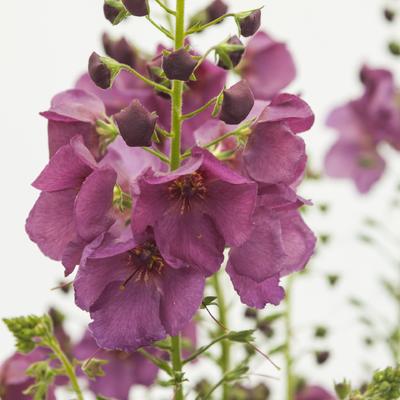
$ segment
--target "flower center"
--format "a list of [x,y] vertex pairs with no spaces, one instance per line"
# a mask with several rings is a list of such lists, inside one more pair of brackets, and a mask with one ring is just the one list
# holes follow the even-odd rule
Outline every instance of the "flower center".
[[163,269],[166,264],[153,240],[149,240],[143,244],[136,247],[128,252],[128,265],[133,268],[133,271],[123,283],[120,288],[124,289],[133,278],[135,282],[142,281],[146,283],[149,281],[152,276],[159,275],[161,274]]
[[202,174],[198,172],[194,172],[194,173],[180,177],[171,183],[168,189],[170,194],[173,199],[177,199],[181,201],[181,212],[182,214],[190,209],[190,202],[196,199],[204,200],[207,190],[204,183],[204,178]]

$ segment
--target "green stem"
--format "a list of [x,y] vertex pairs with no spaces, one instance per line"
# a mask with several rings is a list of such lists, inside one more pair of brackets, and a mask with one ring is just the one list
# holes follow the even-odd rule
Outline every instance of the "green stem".
[[187,35],[189,34],[201,32],[210,27],[221,22],[225,19],[229,17],[234,17],[235,15],[234,13],[230,13],[221,16],[215,19],[208,23],[201,26],[195,26],[191,28],[190,27],[186,33]]
[[128,65],[124,64],[120,64],[120,68],[129,72],[136,76],[136,77],[140,79],[147,84],[151,86],[157,90],[165,93],[171,95],[171,92],[172,93],[170,89],[162,85],[155,82],[141,74],[133,68]]
[[172,365],[175,376],[175,395],[174,400],[184,400],[183,392],[182,381],[181,383],[182,375],[182,370],[181,347],[181,340],[179,335],[177,336],[171,337],[171,351]]
[[63,367],[65,372],[69,379],[72,387],[77,397],[77,400],[84,400],[84,398],[81,390],[75,373],[75,369],[65,354],[60,347],[58,343],[54,338],[50,338],[48,345],[57,357],[61,363]]
[[[212,279],[213,284],[214,288],[218,301],[219,317],[219,321],[222,326],[220,326],[220,334],[222,335],[226,333],[227,321],[228,317],[227,313],[227,309],[224,295],[222,287],[220,283],[218,274],[215,274]],[[219,364],[224,377],[229,371],[230,365],[230,341],[226,339],[221,340],[221,356],[219,360]],[[229,396],[229,390],[230,388],[228,382],[223,382],[222,385],[222,400],[227,400]]]
[[168,37],[169,39],[173,40],[174,38],[173,34],[165,28],[152,19],[150,15],[149,15],[145,17],[152,25],[162,33]]
[[215,344],[229,337],[230,336],[230,332],[222,335],[213,340],[208,344],[200,348],[184,360],[183,363],[184,365],[192,361],[205,352]]
[[151,154],[157,157],[162,161],[165,163],[169,164],[170,162],[169,158],[164,155],[164,154],[149,147],[142,147],[142,149]]
[[293,371],[293,360],[291,352],[292,327],[291,322],[291,294],[294,279],[293,276],[289,276],[287,282],[285,302],[284,322],[285,332],[285,344],[284,355],[285,361],[286,383],[286,400],[293,400],[294,398],[295,385]]
[[[171,126],[173,135],[174,135],[171,141],[170,160],[170,167],[172,171],[179,168],[181,160],[181,142],[182,120],[182,101],[184,82],[176,80],[174,80],[172,86],[172,93],[171,118],[172,122]],[[184,46],[185,34],[184,23],[185,25],[185,0],[176,0],[176,16],[175,33],[174,50],[178,50]]]
[[209,107],[217,101],[218,97],[215,97],[211,99],[201,107],[189,113],[182,115],[182,119],[184,120],[192,118],[196,116],[207,109]]

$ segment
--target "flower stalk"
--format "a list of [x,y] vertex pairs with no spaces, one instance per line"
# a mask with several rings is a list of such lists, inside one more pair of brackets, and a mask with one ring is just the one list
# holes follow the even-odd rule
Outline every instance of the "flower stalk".
[[285,302],[284,321],[285,338],[284,355],[285,362],[286,384],[286,400],[293,400],[295,393],[295,381],[293,373],[293,358],[291,352],[292,329],[291,312],[291,305],[292,307],[291,298],[291,293],[294,281],[293,276],[289,276],[287,281]]
[[[223,335],[227,331],[223,327],[227,326],[228,315],[227,310],[224,294],[219,278],[218,274],[215,274],[212,279],[213,286],[218,300],[219,315],[220,329],[220,334]],[[221,345],[221,356],[219,360],[219,365],[224,376],[229,372],[230,366],[230,342],[227,338],[220,341]],[[228,382],[221,382],[222,386],[222,400],[227,400],[229,397],[229,386]]]
[[174,373],[175,385],[175,395],[174,400],[182,400],[184,399],[182,383],[182,369],[181,346],[181,340],[180,335],[176,335],[178,336],[171,337],[171,351],[172,365]]

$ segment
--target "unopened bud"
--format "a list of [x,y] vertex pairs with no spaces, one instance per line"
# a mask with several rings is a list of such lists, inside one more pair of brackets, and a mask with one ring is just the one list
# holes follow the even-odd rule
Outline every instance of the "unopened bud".
[[387,8],[385,8],[384,11],[384,16],[387,21],[390,22],[394,21],[396,14],[394,10]]
[[347,398],[350,394],[352,389],[350,383],[345,380],[341,383],[335,384],[335,391],[340,400],[343,400]]
[[391,41],[388,46],[390,53],[396,56],[400,56],[400,43],[395,41]]
[[169,54],[164,56],[163,59],[162,67],[164,71],[167,78],[173,80],[188,81],[193,73],[196,66],[197,62],[190,54],[186,49],[182,48]]
[[206,8],[207,22],[206,20],[207,23],[212,21],[226,14],[228,10],[228,6],[221,0],[215,0]]
[[145,16],[149,14],[148,0],[122,0],[123,4],[130,14],[136,16]]
[[237,14],[235,18],[240,30],[240,34],[245,37],[249,37],[254,35],[260,27],[261,23],[261,10],[257,9],[252,11],[248,13]]
[[226,42],[221,44],[216,48],[216,52],[219,58],[218,66],[225,69],[232,69],[238,65],[243,55],[245,48],[243,44],[237,36],[233,36]]
[[116,0],[105,0],[103,7],[104,17],[114,25],[117,25],[129,15],[126,10],[125,8],[120,1]]
[[247,117],[254,105],[254,97],[252,92],[249,86],[246,81],[242,80],[234,85],[230,88],[224,91],[224,96],[220,114],[218,118],[228,124],[238,124],[241,122]]
[[107,55],[119,62],[123,64],[129,65],[133,67],[135,66],[136,58],[136,53],[134,49],[128,41],[123,37],[118,40],[112,40],[107,33],[104,33],[102,39],[104,49]]
[[133,147],[143,147],[151,146],[151,139],[154,132],[157,119],[157,115],[148,111],[138,100],[133,100],[130,105],[118,113],[114,115],[114,119],[118,127],[120,134],[128,146]]
[[89,59],[88,69],[90,77],[97,86],[103,89],[107,89],[111,86],[113,81],[118,73],[120,69],[119,63],[112,59],[108,57],[101,57],[95,52],[93,52]]

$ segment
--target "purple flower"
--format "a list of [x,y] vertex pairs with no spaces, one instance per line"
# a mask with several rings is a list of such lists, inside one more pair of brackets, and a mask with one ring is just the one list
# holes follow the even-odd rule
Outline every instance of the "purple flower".
[[166,260],[161,253],[151,231],[147,231],[133,238],[128,229],[115,236],[105,235],[103,241],[86,254],[85,262],[81,263],[74,283],[77,306],[89,311],[93,321],[90,325],[90,329],[100,347],[114,350],[133,351],[140,347],[149,345],[153,342],[165,338],[167,334],[172,336],[177,334],[189,323],[201,304],[205,281],[204,273],[198,268],[184,262],[174,263]]
[[339,178],[349,178],[353,180],[359,192],[364,193],[368,192],[376,181],[382,176],[385,168],[385,162],[379,153],[378,147],[381,142],[387,142],[396,149],[400,149],[400,109],[396,104],[396,90],[392,74],[386,70],[363,67],[361,73],[361,79],[364,85],[364,93],[361,97],[333,110],[326,123],[339,132],[339,138],[326,155],[325,166],[328,175]]
[[46,256],[56,260],[62,260],[68,274],[72,272],[74,267],[78,264],[85,246],[116,224],[124,224],[129,217],[118,211],[114,204],[114,188],[117,183],[123,192],[129,192],[130,181],[144,170],[150,166],[157,167],[154,163],[154,157],[147,154],[141,149],[129,149],[119,137],[109,148],[106,157],[98,164],[85,146],[80,135],[72,138],[69,144],[62,146],[50,160],[48,164],[32,185],[42,192],[30,213],[25,226],[31,240],[35,242]]
[[[16,353],[5,361],[0,367],[0,398],[3,400],[27,400],[31,398],[30,396],[22,394],[26,389],[34,383],[34,379],[26,374],[26,371],[32,363],[38,362],[47,359],[47,354],[45,350],[41,348],[38,348],[28,354],[24,354]],[[46,400],[56,400],[53,386],[51,386]]]
[[48,135],[50,158],[54,155],[59,148],[69,143],[72,137],[78,135],[82,136],[86,145],[96,158],[99,156],[99,137],[96,131],[95,123],[99,119],[103,119],[106,114],[105,108],[103,102],[96,96],[85,91],[77,89],[72,89],[60,93],[52,98],[50,110],[41,113],[41,115],[48,119]]
[[134,204],[132,215],[132,224],[134,233],[144,232],[149,225],[154,228],[155,237],[161,252],[167,260],[179,259],[203,269],[208,274],[214,273],[222,265],[224,245],[237,246],[246,240],[252,228],[251,217],[255,206],[256,194],[256,185],[225,166],[206,150],[194,147],[191,159],[177,170],[166,174],[156,174],[151,170],[139,180],[134,192]]
[[[108,362],[103,367],[106,376],[101,376],[89,381],[89,387],[95,394],[110,397],[117,400],[128,400],[130,388],[134,385],[138,385],[151,386],[155,381],[158,374],[158,367],[148,360],[138,352],[128,353],[120,351],[107,351],[99,348],[89,331],[86,331],[83,338],[74,348],[74,355],[77,359],[82,361],[94,357],[97,359],[105,360]],[[151,349],[148,351],[153,352],[156,350]]]
[[287,186],[283,185],[264,185],[259,188],[258,206],[254,214],[254,227],[249,239],[242,245],[231,249],[227,267],[227,271],[231,278],[233,284],[243,303],[251,307],[262,308],[268,303],[277,305],[284,298],[284,291],[279,285],[280,277],[302,269],[314,251],[315,245],[315,238],[312,232],[303,221],[297,208],[303,204],[302,200],[297,197],[294,191]]
[[323,388],[319,386],[306,386],[306,387],[296,394],[295,400],[336,400],[336,397],[332,394],[327,391]]
[[295,78],[296,72],[294,63],[292,57],[284,43],[278,42],[273,39],[266,32],[258,32],[248,43],[241,63],[238,68],[242,77],[248,81],[256,99],[270,99],[284,88]]

